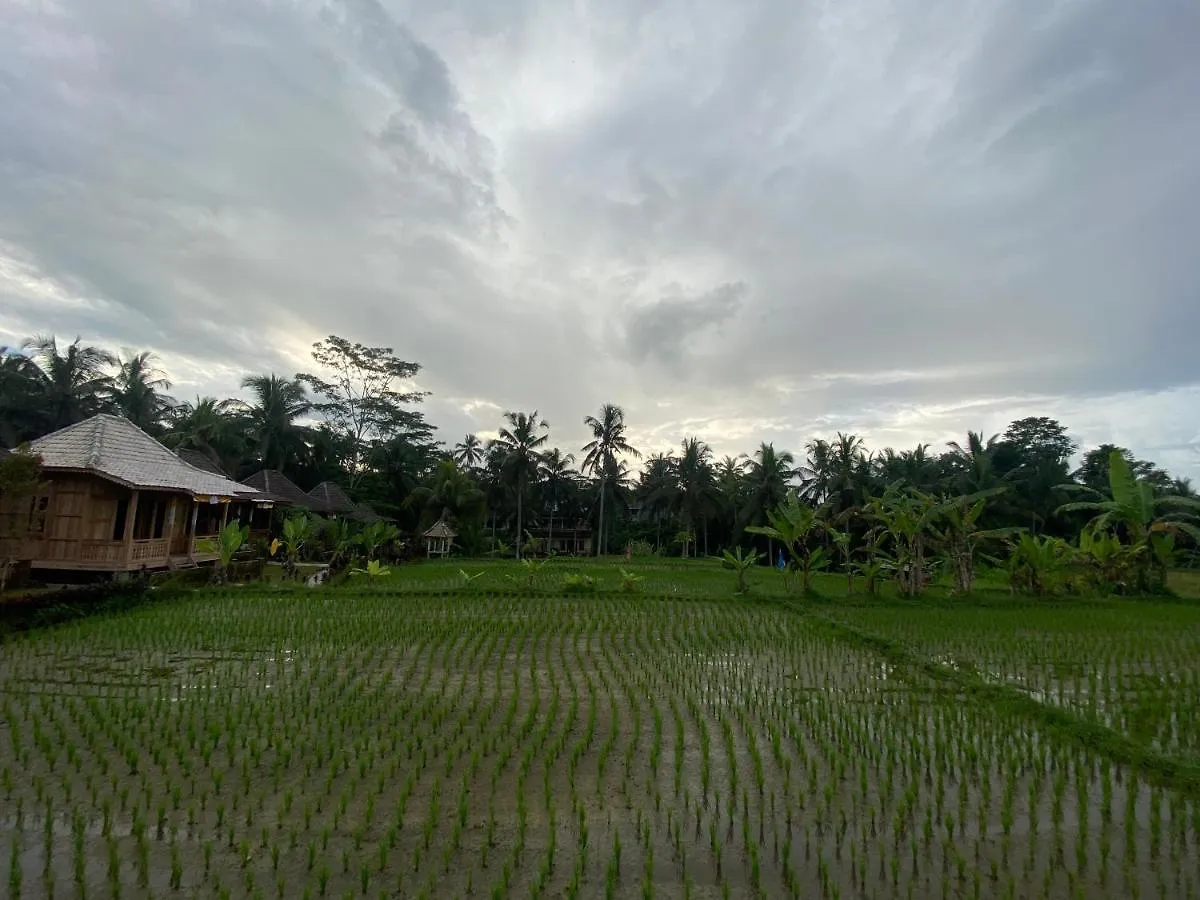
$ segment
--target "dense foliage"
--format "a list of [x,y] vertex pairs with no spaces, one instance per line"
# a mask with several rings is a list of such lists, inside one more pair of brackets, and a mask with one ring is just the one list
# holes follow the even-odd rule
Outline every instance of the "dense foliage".
[[[595,532],[594,550],[709,556],[740,546],[761,553],[768,564],[791,563],[861,574],[869,590],[885,573],[916,594],[936,567],[952,574],[959,590],[970,590],[976,564],[994,562],[1008,567],[1014,585],[1036,592],[1084,583],[1155,589],[1167,564],[1194,548],[1197,493],[1190,483],[1109,443],[1085,451],[1071,469],[1079,449],[1060,422],[1040,417],[1019,419],[997,436],[973,432],[937,453],[930,446],[872,451],[854,434],[811,440],[798,455],[764,442],[750,455],[718,459],[700,436],[687,436],[676,451],[642,457],[629,438],[623,409],[610,403],[583,419],[593,438],[573,454],[553,446],[551,427],[534,412],[506,412],[493,441],[468,434],[451,446],[437,439],[433,425],[414,407],[425,395],[410,385],[421,366],[397,359],[392,351],[332,336],[314,346],[315,373],[249,374],[242,381],[245,397],[174,400],[152,353],[114,354],[102,348],[40,336],[0,356],[0,440],[11,447],[104,410],[125,416],[173,448],[200,451],[237,479],[265,467],[281,470],[306,490],[329,478],[409,532],[446,517],[459,531],[458,548],[470,553],[538,554],[554,529],[587,526]],[[803,554],[774,532],[782,509],[798,515],[799,504],[813,513]]]

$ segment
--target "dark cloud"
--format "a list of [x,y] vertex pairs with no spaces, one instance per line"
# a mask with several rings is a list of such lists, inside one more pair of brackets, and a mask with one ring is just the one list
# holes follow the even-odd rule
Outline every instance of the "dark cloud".
[[451,432],[492,428],[504,408],[540,408],[565,446],[583,441],[582,416],[608,400],[623,403],[640,440],[663,447],[700,432],[722,452],[749,449],[762,435],[797,449],[812,435],[852,427],[879,441],[906,443],[1003,426],[1006,416],[1059,413],[1088,441],[1110,431],[1184,469],[1200,470],[1197,435],[1185,433],[1200,373],[1191,338],[1200,322],[1192,236],[1200,229],[1200,119],[1190,112],[1200,91],[1200,12],[1182,1],[1148,6],[1112,0],[858,0],[845,4],[657,1],[571,4],[323,0],[91,3],[0,6],[0,339],[38,330],[156,348],[187,390],[233,390],[243,369],[300,369],[310,343],[331,331],[387,345],[423,363],[430,413]]

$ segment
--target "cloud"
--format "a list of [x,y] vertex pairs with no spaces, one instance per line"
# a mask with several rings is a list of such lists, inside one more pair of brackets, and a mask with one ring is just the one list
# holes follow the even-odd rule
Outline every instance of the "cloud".
[[722,452],[748,451],[763,437],[797,450],[813,435],[854,428],[877,443],[936,441],[1032,412],[1054,410],[1087,441],[1111,437],[1199,476],[1200,456],[1184,426],[1200,375],[1192,337],[1200,326],[1200,284],[1190,240],[1200,227],[1200,120],[1180,113],[1200,91],[1200,12],[1107,1],[906,0],[599,3],[413,3],[403,0],[249,0],[239,3],[61,1],[0,7],[0,340],[44,330],[159,351],[181,394],[234,391],[241,370],[292,372],[306,366],[308,346],[330,332],[391,347],[422,364],[429,413],[453,442],[465,431],[494,429],[502,410],[539,408],[565,448],[586,440],[581,418],[604,402],[621,402],[637,437],[660,448],[696,432]]

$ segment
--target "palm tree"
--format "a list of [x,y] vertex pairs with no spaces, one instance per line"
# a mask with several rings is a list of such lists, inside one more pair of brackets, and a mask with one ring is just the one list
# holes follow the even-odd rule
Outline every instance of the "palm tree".
[[501,429],[495,443],[502,453],[502,470],[507,481],[516,486],[517,519],[516,556],[520,559],[523,536],[523,501],[526,488],[530,480],[537,477],[540,454],[539,448],[547,442],[549,436],[538,432],[549,428],[548,424],[539,418],[536,410],[530,414],[509,411],[504,414],[509,426]]
[[694,532],[698,523],[703,527],[704,554],[707,555],[707,519],[716,507],[719,499],[714,472],[711,464],[712,452],[709,446],[697,437],[683,439],[682,452],[677,464],[678,490],[676,497],[676,508],[688,529]]
[[0,446],[15,447],[24,442],[40,437],[48,431],[46,410],[44,400],[46,381],[42,372],[35,362],[22,352],[13,348],[0,346]]
[[241,384],[253,393],[254,401],[247,405],[247,422],[249,432],[257,446],[258,457],[264,467],[282,470],[290,463],[293,468],[303,449],[304,428],[295,424],[295,420],[309,411],[312,407],[303,382],[271,375],[246,376]]
[[44,377],[42,402],[48,431],[53,431],[83,420],[104,410],[106,397],[110,391],[112,380],[106,369],[117,364],[117,359],[109,352],[98,347],[82,345],[79,336],[61,352],[54,336],[38,336],[26,342],[24,346],[34,351],[33,356]]
[[475,469],[484,460],[484,447],[476,434],[467,434],[459,443],[454,446],[451,457],[460,465],[468,469]]
[[584,474],[600,473],[600,499],[597,550],[597,557],[604,552],[604,529],[605,479],[609,470],[615,467],[617,454],[627,454],[639,459],[641,454],[626,441],[624,413],[621,407],[613,404],[604,404],[601,409],[599,417],[586,416],[583,423],[592,430],[593,439],[582,447],[586,454],[581,467]]
[[554,515],[557,510],[558,501],[566,486],[574,481],[574,473],[570,468],[575,459],[574,454],[564,454],[556,447],[542,454],[539,473],[547,501],[546,505],[549,512],[549,531],[547,541],[547,550],[553,548],[553,537]]
[[675,508],[679,485],[677,470],[677,461],[670,453],[665,454],[654,454],[648,457],[640,479],[637,491],[643,510],[654,518],[656,529],[656,549],[661,550],[661,522],[664,514],[668,514]]
[[[797,474],[794,468],[795,459],[792,453],[786,451],[778,452],[771,443],[763,442],[748,462],[746,478],[745,499],[740,518],[742,525],[762,525],[766,520],[769,512],[787,501],[789,483]],[[768,555],[773,551],[768,537]]]
[[407,501],[408,505],[420,511],[420,522],[422,526],[439,516],[446,516],[457,524],[475,520],[477,525],[486,508],[486,497],[472,478],[461,470],[453,460],[442,460],[434,471],[428,483],[413,490]]
[[169,430],[163,441],[170,447],[198,451],[220,465],[224,471],[235,475],[245,453],[246,441],[243,427],[245,408],[241,401],[233,399],[218,399],[211,397],[197,397],[195,402],[188,401],[171,408]]
[[960,493],[973,493],[995,487],[999,481],[995,471],[994,459],[998,446],[999,435],[994,435],[985,440],[982,432],[968,431],[966,446],[954,441],[948,442],[953,457],[962,470]]
[[142,352],[118,359],[118,368],[108,392],[113,407],[142,430],[152,433],[160,431],[162,421],[175,402],[161,391],[170,390],[171,383],[156,365],[156,357],[151,352]]

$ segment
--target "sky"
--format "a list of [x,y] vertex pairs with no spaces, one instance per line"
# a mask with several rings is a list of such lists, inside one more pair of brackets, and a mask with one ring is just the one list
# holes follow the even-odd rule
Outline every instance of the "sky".
[[648,452],[698,434],[720,455],[752,451],[762,440],[799,452],[810,439],[852,430],[873,446],[941,445],[972,430],[993,434],[1021,415],[1054,415],[1086,446],[1113,440],[1179,474],[1200,477],[1200,260],[1195,251],[1200,225],[1200,6],[1190,0],[739,0],[490,0],[121,0],[0,0],[0,343],[42,333],[158,353],[179,398],[235,394],[244,372],[310,370],[309,345],[332,332],[420,362],[426,414],[449,444],[468,432],[493,433],[506,409],[538,410],[551,426],[551,442],[570,451],[588,439],[582,419],[608,401],[624,406],[631,442]]

